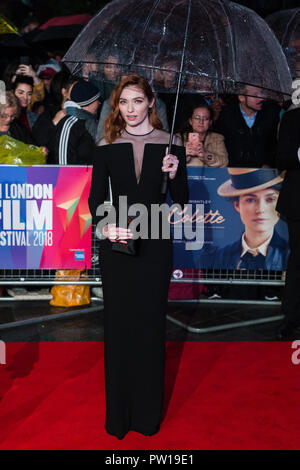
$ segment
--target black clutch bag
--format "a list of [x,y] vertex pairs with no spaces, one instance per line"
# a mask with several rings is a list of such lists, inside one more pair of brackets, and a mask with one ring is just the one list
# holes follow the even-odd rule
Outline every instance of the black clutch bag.
[[135,256],[138,254],[137,240],[128,239],[126,245],[125,243],[117,242],[113,242],[112,245],[112,249],[113,251],[123,253],[128,255]]
[[[140,240],[138,239],[126,239],[127,243],[117,242],[113,242],[112,245],[112,251],[113,251],[133,256],[136,256],[138,253],[138,249]],[[128,227],[130,223],[134,218],[135,217],[128,217],[127,226]]]

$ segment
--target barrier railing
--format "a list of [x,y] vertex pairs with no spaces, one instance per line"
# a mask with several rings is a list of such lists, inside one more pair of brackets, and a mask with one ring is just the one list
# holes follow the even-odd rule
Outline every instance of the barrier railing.
[[99,241],[95,234],[95,228],[93,225],[91,244],[92,242],[92,256],[91,260],[92,268],[86,270],[89,279],[84,280],[79,280],[71,276],[63,279],[56,279],[57,270],[39,269],[34,270],[32,269],[13,269],[15,270],[7,269],[0,269],[0,285],[18,285],[27,286],[31,285],[35,286],[56,285],[74,284],[75,280],[77,285],[101,285],[101,279],[98,261],[99,253]]
[[[285,272],[279,271],[252,271],[244,270],[204,269],[202,270],[188,269],[186,270],[175,270],[180,277],[176,279],[172,278],[171,283],[192,283],[236,285],[249,285],[280,286],[284,285]],[[0,285],[13,286],[38,286],[76,284],[80,285],[101,286],[101,275],[99,267],[99,241],[95,234],[95,227],[93,227],[92,236],[92,268],[86,270],[88,277],[85,281],[70,277],[62,280],[56,278],[57,270],[12,270],[4,269],[0,270]],[[274,321],[281,319],[281,315],[266,316],[252,320],[247,320],[239,322],[228,323],[210,327],[200,328],[192,327],[168,314],[167,316],[168,320],[192,333],[205,333]],[[234,303],[250,305],[259,304],[259,305],[270,304],[268,301],[263,301],[232,299],[223,299],[213,300],[200,298],[196,299],[169,300],[169,303],[219,303]],[[277,305],[280,303],[275,301],[272,305]],[[51,315],[52,320],[58,317]],[[2,296],[1,301],[7,298]]]

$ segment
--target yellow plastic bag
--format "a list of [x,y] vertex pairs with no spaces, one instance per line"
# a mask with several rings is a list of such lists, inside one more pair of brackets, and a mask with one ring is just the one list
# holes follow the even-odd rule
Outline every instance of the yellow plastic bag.
[[[51,305],[56,306],[65,307],[78,306],[83,305],[90,304],[90,286],[86,285],[56,285],[52,287],[51,292],[53,299],[49,301]],[[56,279],[75,280],[86,280],[89,278],[84,270],[75,270],[58,270],[57,272]]]
[[18,165],[29,166],[42,164],[46,164],[46,158],[41,147],[26,144],[7,135],[2,135],[0,138],[0,164],[9,165]]

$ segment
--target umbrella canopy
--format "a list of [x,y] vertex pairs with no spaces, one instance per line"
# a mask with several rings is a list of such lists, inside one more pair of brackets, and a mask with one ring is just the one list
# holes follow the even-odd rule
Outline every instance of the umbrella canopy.
[[32,43],[37,44],[49,50],[62,50],[66,51],[70,46],[76,37],[92,17],[88,14],[82,14],[80,15],[72,15],[53,18],[39,27],[38,31],[34,36]]
[[39,32],[34,39],[34,42],[47,41],[54,39],[74,39],[79,33],[82,29],[89,21],[92,17],[88,14],[83,14],[79,15],[73,15],[53,18],[45,23],[39,27]]
[[282,47],[287,59],[293,79],[294,78],[300,77],[300,8],[297,8],[280,11],[268,16],[266,20],[273,31]]
[[86,68],[92,66],[93,73],[98,75],[102,80],[106,79],[103,69],[103,64],[109,64],[120,72],[136,71],[146,76],[155,91],[174,91],[176,86],[176,76],[180,69],[188,12],[190,11],[183,68],[182,92],[197,92],[240,93],[248,83],[264,90],[264,97],[276,98],[291,94],[291,77],[285,56],[276,38],[264,20],[251,10],[226,0],[142,0],[138,3],[134,0],[114,0],[98,13],[88,24],[76,39],[63,59],[73,74],[84,77]]

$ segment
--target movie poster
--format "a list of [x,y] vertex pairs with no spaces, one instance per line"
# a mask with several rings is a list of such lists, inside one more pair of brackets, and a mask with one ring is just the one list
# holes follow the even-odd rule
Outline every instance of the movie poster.
[[[276,205],[283,179],[276,169],[221,168],[188,167],[189,193],[189,207],[183,212],[178,211],[174,212],[170,220],[174,237],[174,268],[215,269],[286,270],[289,250],[288,245],[288,232],[286,223],[281,219],[276,209]],[[198,240],[195,235],[193,242],[183,234],[181,239],[175,234],[176,226],[183,221],[182,225],[195,231],[198,224]]]
[[90,268],[91,260],[91,233],[92,221],[88,206],[88,197],[90,188],[92,167],[81,167],[37,166],[31,167],[1,166],[0,180],[0,269],[85,269]]

